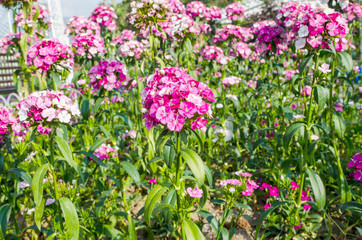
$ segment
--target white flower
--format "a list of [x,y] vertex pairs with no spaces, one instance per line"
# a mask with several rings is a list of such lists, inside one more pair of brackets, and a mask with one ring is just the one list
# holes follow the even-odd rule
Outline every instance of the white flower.
[[58,116],[59,121],[63,123],[69,123],[71,118],[71,116],[67,111],[63,111],[59,113]]
[[304,47],[306,43],[306,39],[304,38],[299,38],[295,43],[295,45],[296,49],[300,49]]
[[20,189],[24,189],[25,188],[30,187],[30,186],[27,182],[23,181],[21,182],[20,183]]
[[231,187],[229,190],[231,194],[232,193],[235,192],[235,188]]
[[22,122],[26,120],[28,116],[27,117],[27,113],[26,110],[19,110],[18,114],[20,122],[21,121]]
[[315,135],[311,135],[311,140],[314,141],[319,139],[319,136]]
[[300,38],[307,37],[309,33],[308,27],[305,25],[304,25],[299,29],[298,34],[298,35]]
[[219,104],[221,103],[217,104],[216,103],[216,108],[218,108],[218,109],[223,107],[223,104]]
[[56,199],[50,198],[46,200],[45,206],[47,206],[52,204],[56,201],[54,200]]
[[317,68],[322,72],[326,74],[327,73],[332,71],[329,69],[329,64],[324,63],[319,67]]

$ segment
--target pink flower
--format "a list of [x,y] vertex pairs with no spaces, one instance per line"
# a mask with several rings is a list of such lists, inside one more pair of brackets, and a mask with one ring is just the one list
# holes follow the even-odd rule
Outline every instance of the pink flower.
[[90,20],[97,23],[102,26],[106,27],[109,31],[115,31],[117,28],[116,19],[118,18],[113,8],[109,6],[104,5],[100,5],[93,11],[90,17]]
[[329,68],[329,64],[324,63],[319,67],[317,68],[322,72],[326,74],[327,73],[331,72],[331,70]]
[[190,197],[195,198],[202,198],[203,192],[203,190],[202,189],[198,189],[196,184],[193,190],[191,187],[189,187],[187,188],[187,192]]
[[299,225],[293,227],[294,229],[298,229],[302,228],[303,224],[299,224]]
[[205,127],[207,123],[207,120],[202,117],[202,118],[199,117],[195,120],[197,121],[191,121],[191,129],[194,130],[197,128],[204,132],[206,132],[206,127]]
[[146,127],[149,129],[160,124],[167,125],[168,129],[172,131],[181,131],[181,130],[185,124],[190,124],[192,129],[200,129],[205,132],[207,121],[205,117],[206,113],[210,118],[212,114],[209,102],[214,102],[215,100],[213,93],[206,85],[195,80],[186,73],[186,69],[172,68],[166,68],[150,76],[147,81],[148,83],[142,94],[143,104],[144,104],[142,112]]
[[311,209],[311,206],[309,204],[305,204],[303,207],[305,211],[307,211]]
[[308,193],[309,192],[307,192],[303,190],[302,189],[302,193],[301,200],[304,201],[308,201],[309,200]]
[[278,123],[274,123],[274,126],[277,127],[280,125]]
[[105,144],[103,143],[99,148],[95,150],[94,155],[100,159],[101,160],[103,160],[113,158],[117,158],[118,155],[117,150],[118,152],[118,147],[112,148],[109,144]]
[[335,110],[339,112],[343,112],[343,104],[341,103],[336,103],[334,107]]
[[266,203],[264,206],[264,208],[265,210],[269,208],[271,205],[270,203]]
[[312,87],[308,85],[306,86],[305,86],[302,88],[300,94],[301,92],[301,96],[302,95],[308,96],[311,95]]
[[272,197],[275,196],[273,197],[278,197],[279,195],[279,189],[278,188],[274,186],[275,187],[270,188],[270,196]]
[[263,185],[259,188],[262,190],[266,189],[270,189],[271,187],[272,186],[268,184],[264,182],[264,183],[261,184]]
[[292,183],[291,181],[291,189],[294,190],[295,190],[300,187],[294,180]]
[[231,187],[229,190],[230,193],[234,193],[235,192],[235,188]]
[[153,178],[149,180],[149,183],[152,184],[157,184],[157,183],[156,179]]

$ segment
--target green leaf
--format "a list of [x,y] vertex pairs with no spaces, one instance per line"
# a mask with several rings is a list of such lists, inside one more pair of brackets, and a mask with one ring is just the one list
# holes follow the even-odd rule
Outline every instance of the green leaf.
[[221,240],[229,240],[229,232],[226,228],[222,227],[220,233],[221,231]]
[[74,161],[72,153],[69,145],[67,141],[64,139],[57,136],[54,136],[55,140],[58,145],[58,147],[60,150],[62,154],[64,159],[69,165],[77,170],[77,163]]
[[49,168],[49,164],[44,164],[46,165],[43,165],[39,168],[37,170],[33,178],[32,184],[32,188],[34,199],[35,204],[36,206],[40,206],[43,196],[43,180],[47,171]]
[[68,231],[68,235],[70,240],[78,240],[79,238],[79,221],[76,209],[71,200],[65,197],[63,197],[59,199],[59,201],[65,220],[66,226]]
[[309,54],[304,57],[299,65],[299,73],[302,74],[306,67],[311,61],[314,55],[315,54],[311,53]]
[[318,104],[320,109],[324,108],[328,100],[329,95],[328,90],[323,87],[319,85],[315,85],[317,86],[314,89],[314,96],[316,100],[317,104]]
[[282,111],[283,111],[285,115],[289,120],[293,120],[293,112],[290,106],[286,107],[282,107]]
[[92,110],[92,113],[96,114],[98,112],[99,108],[104,100],[106,98],[104,97],[105,98],[100,98],[96,100],[95,104],[93,106],[91,112]]
[[94,154],[84,151],[83,151],[79,150],[81,151],[76,151],[73,153],[78,153],[83,154],[89,157],[102,167],[106,168],[107,169],[111,170],[111,168],[105,163],[96,156]]
[[104,137],[104,138],[99,139],[90,147],[89,152],[93,152],[101,146],[105,141],[109,140],[109,138],[108,137]]
[[127,216],[128,222],[128,229],[129,239],[132,240],[137,240],[137,236],[134,222],[132,217],[129,213]]
[[161,58],[157,57],[154,58],[159,62],[161,70],[162,69],[164,69],[166,67],[164,62]]
[[5,239],[6,230],[8,225],[9,217],[10,219],[11,210],[11,206],[10,204],[6,204],[0,207],[0,235],[1,239]]
[[90,107],[89,101],[88,99],[84,99],[81,105],[81,109],[80,107],[82,117],[84,118],[82,119],[88,120],[90,116],[90,110],[89,105]]
[[211,226],[215,234],[217,234],[220,227],[220,223],[218,221],[215,216],[214,216],[209,212],[204,210],[200,210],[202,211],[198,212],[202,217],[206,219]]
[[263,222],[268,216],[269,214],[277,208],[286,203],[286,201],[282,201],[284,202],[278,202],[274,204],[261,214],[261,215],[258,221],[256,228],[256,234],[255,232],[256,239],[259,239],[259,233],[261,226]]
[[333,122],[334,124],[335,130],[339,138],[343,138],[345,130],[346,130],[346,126],[345,121],[342,115],[338,112],[334,112],[333,118]]
[[351,212],[361,216],[362,212],[362,204],[355,202],[347,202],[343,204],[340,207],[340,209],[344,211],[347,210],[351,211]]
[[114,226],[108,225],[103,225],[103,229],[104,235],[105,235],[113,239],[122,239],[121,236],[123,236],[122,232],[121,232],[113,227]]
[[123,168],[128,174],[135,182],[138,186],[141,184],[141,181],[139,173],[136,167],[132,164],[128,162],[124,161],[120,163],[121,164]]
[[32,186],[32,181],[30,176],[25,170],[18,168],[14,168],[12,169],[7,172],[13,173],[15,174],[26,182],[31,186]]
[[354,65],[353,62],[352,57],[346,52],[337,52],[337,55],[339,59],[342,64],[346,69],[348,73],[352,71]]
[[109,189],[108,190],[103,192],[103,193],[100,197],[95,205],[95,212],[97,217],[100,218],[101,218],[101,211],[107,198],[111,196],[112,194],[113,189],[114,191],[114,187],[113,187]]
[[212,174],[210,170],[205,163],[204,166],[205,173],[209,186],[212,187],[214,186],[213,181]]
[[35,213],[34,219],[37,226],[40,231],[41,229],[41,222],[44,210],[45,205],[45,201],[46,202],[44,198],[43,198],[39,206],[36,206],[35,209],[34,213]]
[[239,209],[246,209],[250,211],[252,211],[251,207],[249,205],[241,203],[239,203],[235,201],[233,201],[235,207],[237,207]]
[[318,210],[322,210],[324,207],[326,203],[326,194],[324,185],[321,179],[317,173],[312,170],[308,168],[307,167],[307,172],[310,180],[314,196],[315,196],[315,198]]
[[164,187],[161,185],[155,185],[148,195],[145,203],[144,212],[144,218],[147,225],[151,227],[150,223],[150,219],[154,209],[155,205],[160,199],[163,194],[167,191],[168,187]]
[[181,150],[180,153],[182,157],[186,162],[188,166],[191,170],[197,181],[199,186],[202,186],[204,182],[205,178],[205,173],[204,164],[202,160],[199,155],[195,152],[189,149],[184,149],[186,150]]
[[166,127],[166,129],[162,131],[160,135],[158,137],[156,141],[155,147],[156,145],[156,150],[157,154],[161,154],[160,153],[163,148],[163,147],[169,138],[171,137],[172,133],[173,132],[169,131]]
[[173,161],[174,163],[175,157],[175,150],[173,146],[171,145],[165,145],[164,147],[163,156],[166,163],[169,168],[173,167],[172,166]]
[[111,133],[110,135],[109,131],[107,131],[103,125],[96,125],[105,135],[107,137],[110,139],[112,138]]
[[184,230],[186,236],[186,240],[199,240],[206,239],[199,228],[195,223],[188,219],[184,219],[182,223],[182,227]]
[[283,145],[286,151],[288,151],[289,146],[290,142],[293,137],[301,127],[305,126],[305,124],[301,122],[296,122],[289,126],[285,133],[283,137]]
[[21,38],[19,42],[19,45],[22,53],[25,58],[27,55],[27,40],[29,35],[27,34],[29,33],[25,33]]

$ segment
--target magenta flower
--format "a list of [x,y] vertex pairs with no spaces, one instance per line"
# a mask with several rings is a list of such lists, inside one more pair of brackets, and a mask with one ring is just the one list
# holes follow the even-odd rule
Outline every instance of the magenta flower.
[[90,70],[88,74],[90,78],[90,83],[93,89],[97,90],[100,89],[104,89],[108,91],[112,91],[112,90],[121,88],[122,86],[126,86],[128,83],[128,73],[126,67],[121,63],[115,60],[108,59],[98,63],[98,65],[94,65]]
[[271,187],[272,186],[268,184],[264,182],[264,183],[261,184],[263,185],[259,188],[262,190],[266,189],[270,189]]
[[156,179],[153,178],[149,180],[149,183],[152,184],[157,184],[157,183]]
[[275,196],[273,197],[278,197],[279,195],[279,189],[278,188],[274,186],[275,187],[270,188],[270,196],[272,197]]
[[308,204],[305,204],[303,207],[305,211],[309,211],[311,208],[312,207]]
[[353,168],[355,167],[356,169],[356,171],[351,173],[351,175],[356,179],[354,180],[361,181],[362,183],[362,153],[357,153],[357,154],[353,156],[351,161],[348,163],[348,167]]
[[298,229],[302,228],[303,224],[299,224],[299,225],[293,227],[294,229]]
[[343,112],[343,104],[341,103],[336,103],[334,107],[335,110],[339,112]]
[[304,86],[301,90],[300,94],[306,96],[307,96],[311,95],[312,87],[308,85],[306,86]]
[[300,186],[294,181],[292,182],[291,183],[291,189],[294,190],[298,189]]
[[105,144],[103,143],[100,147],[95,150],[94,155],[100,159],[101,160],[103,160],[113,158],[117,158],[118,154],[118,147],[112,148],[109,144]]
[[264,206],[264,208],[265,210],[269,208],[271,205],[270,203],[266,203]]
[[89,19],[94,22],[98,23],[100,26],[104,26],[105,27],[109,30],[111,31],[115,31],[117,28],[116,20],[118,19],[117,15],[112,7],[104,5],[100,5],[93,11]]
[[301,200],[304,201],[308,201],[309,199],[308,192],[307,192],[303,190],[302,191]]
[[203,190],[202,189],[198,189],[196,184],[193,190],[191,187],[189,187],[187,188],[187,192],[190,197],[195,198],[202,198],[203,192]]
[[206,127],[207,121],[204,117],[206,113],[210,118],[212,113],[209,102],[213,102],[215,101],[212,90],[206,86],[206,84],[198,82],[188,75],[186,73],[186,69],[172,68],[166,68],[157,72],[148,78],[148,85],[143,91],[142,96],[144,107],[142,110],[145,121],[145,126],[149,129],[160,124],[166,125],[170,131],[180,131],[186,123],[188,125],[193,129],[199,129],[206,132]]

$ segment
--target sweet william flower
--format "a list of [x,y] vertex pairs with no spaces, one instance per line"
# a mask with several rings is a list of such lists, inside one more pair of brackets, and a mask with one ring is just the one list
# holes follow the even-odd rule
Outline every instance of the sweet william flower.
[[331,70],[329,68],[329,64],[324,63],[319,67],[317,68],[322,72],[326,74],[327,73],[331,72]]
[[305,211],[309,211],[311,208],[312,207],[308,204],[305,204],[303,207]]
[[149,183],[152,184],[157,184],[157,183],[156,179],[153,178],[149,180]]
[[264,208],[265,210],[269,208],[271,205],[270,203],[266,203],[264,206]]
[[272,197],[275,196],[273,197],[278,197],[279,195],[279,189],[278,188],[274,186],[275,187],[270,188],[270,196]]
[[294,181],[292,182],[291,183],[291,189],[294,190],[298,189],[300,186]]
[[193,190],[191,187],[189,187],[187,188],[187,192],[190,197],[195,198],[202,198],[203,192],[203,190],[202,189],[198,189],[196,184]]

